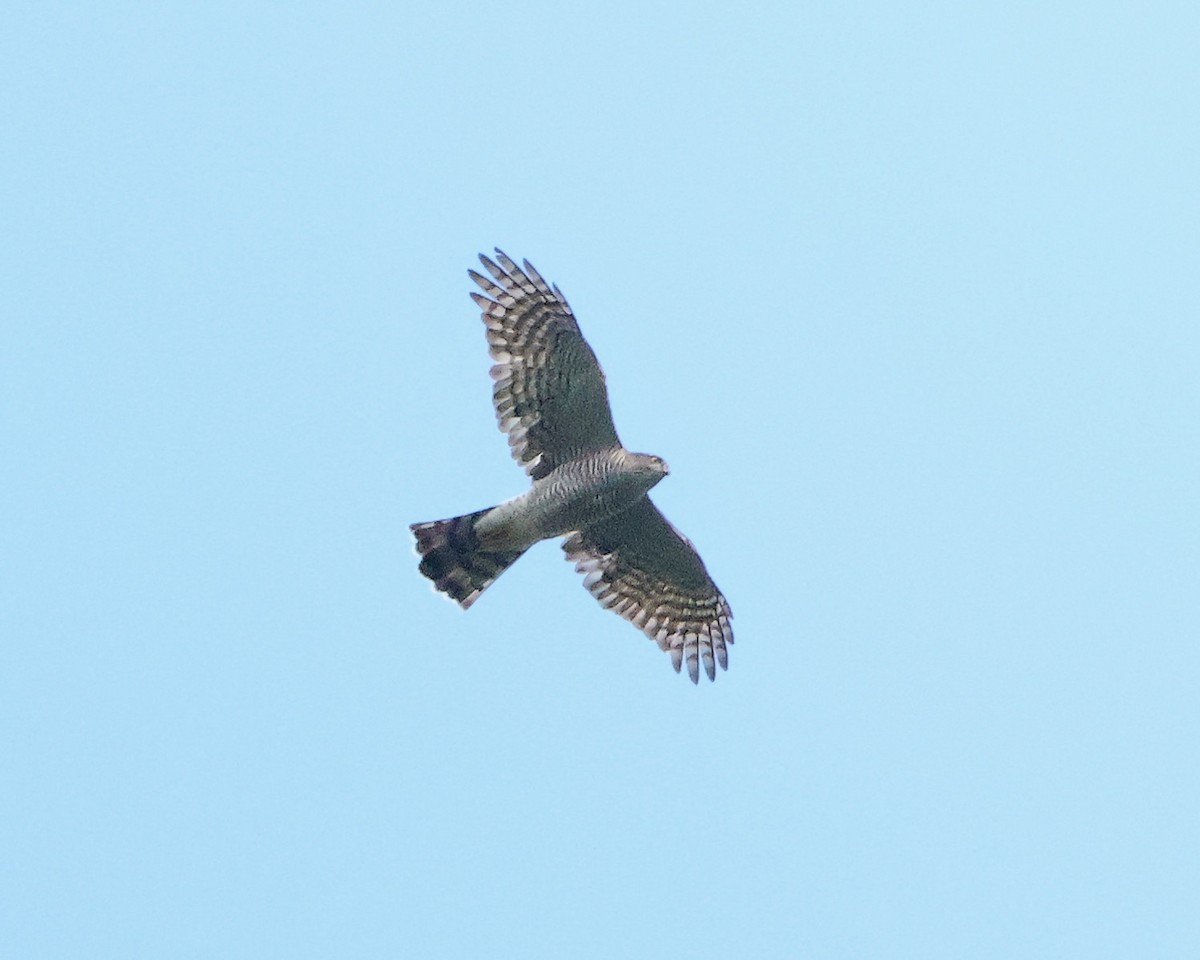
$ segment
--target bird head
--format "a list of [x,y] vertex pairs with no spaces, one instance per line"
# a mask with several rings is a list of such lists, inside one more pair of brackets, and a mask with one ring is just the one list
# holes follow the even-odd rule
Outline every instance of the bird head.
[[631,456],[635,464],[649,475],[655,478],[655,482],[670,474],[669,468],[665,460],[657,455],[636,453]]

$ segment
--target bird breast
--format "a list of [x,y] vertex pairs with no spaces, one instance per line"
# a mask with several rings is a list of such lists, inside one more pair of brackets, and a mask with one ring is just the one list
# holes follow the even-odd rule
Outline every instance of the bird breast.
[[493,549],[523,548],[541,539],[567,535],[627,509],[651,488],[661,477],[631,465],[621,456],[607,452],[582,456],[557,467],[551,473],[535,481],[528,491],[494,508],[479,524],[476,531],[484,544]]

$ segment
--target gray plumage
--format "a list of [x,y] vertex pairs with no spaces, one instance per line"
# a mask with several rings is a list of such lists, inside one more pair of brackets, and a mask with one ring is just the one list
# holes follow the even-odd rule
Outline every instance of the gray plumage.
[[715,664],[727,670],[727,646],[733,642],[731,611],[691,543],[663,517],[646,494],[669,470],[658,456],[630,452],[621,445],[612,420],[603,373],[559,288],[549,286],[526,260],[523,270],[497,249],[496,261],[479,256],[492,279],[469,270],[482,292],[470,294],[481,309],[492,359],[493,398],[500,429],[507,434],[512,454],[533,480],[529,490],[492,508],[454,518],[412,525],[421,559],[419,570],[465,609],[532,544],[551,537],[566,536],[563,548],[597,601],[639,627],[670,655],[676,672],[686,662],[691,680],[697,683],[701,662],[709,679],[715,679]]

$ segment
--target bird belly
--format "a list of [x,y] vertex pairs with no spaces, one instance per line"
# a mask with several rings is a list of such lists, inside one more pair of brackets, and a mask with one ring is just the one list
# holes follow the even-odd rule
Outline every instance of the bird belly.
[[546,537],[540,531],[537,521],[536,510],[531,501],[532,489],[518,496],[505,501],[494,507],[476,523],[475,532],[482,547],[489,550],[501,550],[506,551],[523,550]]
[[646,493],[658,478],[648,478],[642,474],[593,467],[575,462],[562,466],[534,482],[529,491],[495,506],[476,523],[475,532],[481,545],[488,550],[509,551],[522,550],[543,539],[568,535],[625,510]]
[[593,476],[565,473],[560,477],[557,470],[536,483],[530,493],[531,516],[534,524],[544,538],[567,535],[627,509],[650,488],[643,478],[613,473],[604,473]]

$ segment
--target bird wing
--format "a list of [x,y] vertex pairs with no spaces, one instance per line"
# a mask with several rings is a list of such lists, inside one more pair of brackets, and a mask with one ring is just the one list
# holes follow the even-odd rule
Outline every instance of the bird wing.
[[508,436],[512,454],[534,480],[545,476],[558,466],[588,451],[620,445],[612,419],[603,372],[559,289],[548,285],[526,259],[523,270],[498,249],[495,262],[482,254],[479,258],[495,282],[473,270],[468,272],[484,293],[470,293],[482,311],[491,356],[496,362],[490,371],[494,381],[493,398],[499,426]]
[[707,572],[693,545],[668,521],[646,495],[627,510],[570,535],[562,544],[567,556],[585,576],[584,584],[602,605],[635,624],[669,654],[677,673],[686,659],[690,679],[698,683],[700,660],[710,681],[715,679],[715,662],[727,670],[727,645],[733,643],[730,606]]

